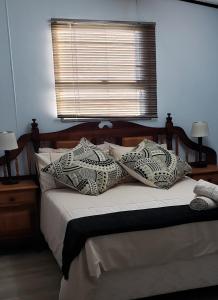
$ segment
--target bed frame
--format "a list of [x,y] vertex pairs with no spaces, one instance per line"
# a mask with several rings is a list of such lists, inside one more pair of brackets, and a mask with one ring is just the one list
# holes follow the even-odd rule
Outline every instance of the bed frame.
[[[77,125],[61,131],[46,133],[41,133],[35,118],[31,124],[31,132],[21,136],[18,140],[18,144],[19,148],[10,152],[10,160],[15,162],[14,169],[14,174],[19,177],[21,167],[25,166],[25,173],[33,178],[35,169],[33,157],[33,151],[38,152],[40,147],[51,147],[55,148],[64,147],[72,147],[77,144],[81,137],[85,137],[92,142],[98,144],[107,141],[126,146],[134,146],[141,140],[146,137],[160,143],[166,143],[169,150],[174,150],[177,155],[185,156],[186,160],[190,162],[196,159],[200,149],[199,145],[188,138],[184,130],[180,127],[174,126],[171,115],[169,112],[166,119],[165,127],[149,127],[129,122],[119,121],[99,123],[85,123]],[[196,279],[199,267],[205,270],[205,276],[202,280],[210,283],[210,285],[216,285],[218,280],[216,274],[218,263],[218,254],[214,257],[207,256],[204,260],[199,260],[183,262],[176,264],[168,264],[165,271],[164,266],[158,266],[152,270],[154,275],[156,273],[158,285],[161,281],[160,293],[172,292],[176,289],[166,289],[164,285],[165,283],[162,278],[167,270],[172,276],[167,279],[169,283],[174,280],[174,275],[178,268],[186,275],[187,271],[193,270],[187,278],[184,284],[185,289],[196,288],[204,286],[201,282],[198,283],[199,277]],[[217,164],[217,156],[215,151],[209,147],[203,146],[202,149],[204,159],[209,164]],[[72,282],[66,282],[62,281],[61,294],[61,299],[71,299],[64,296],[68,294],[68,288],[71,289],[71,283],[75,282],[72,276]],[[140,278],[152,278],[148,284],[153,288],[155,277],[153,281],[149,268],[146,270],[142,268]],[[2,166],[4,176],[6,176],[6,171],[4,165],[5,161],[4,157],[0,157],[0,167]],[[121,272],[117,278],[123,280],[125,273]],[[193,277],[193,283],[190,283],[190,277]],[[123,282],[123,287],[126,288],[126,282]]]
[[[99,144],[106,141],[126,146],[134,146],[141,140],[146,137],[160,143],[166,143],[169,150],[174,150],[177,155],[182,155],[189,162],[195,161],[200,149],[200,146],[189,138],[181,127],[174,126],[171,115],[169,112],[166,119],[165,127],[149,127],[130,122],[122,121],[105,122],[101,123],[97,122],[90,122],[77,125],[61,131],[45,133],[40,133],[36,119],[32,119],[31,128],[31,133],[22,135],[18,140],[18,149],[10,151],[10,160],[15,162],[13,175],[20,176],[20,164],[24,164],[24,175],[33,176],[35,169],[32,158],[33,150],[37,153],[40,147],[67,148],[67,147],[71,148],[75,146],[82,137],[85,137],[95,144]],[[208,164],[217,164],[217,156],[214,150],[206,146],[202,146],[203,157]],[[2,165],[2,171],[3,177],[7,175],[4,156],[0,158],[0,168]],[[20,162],[23,160],[25,163]]]

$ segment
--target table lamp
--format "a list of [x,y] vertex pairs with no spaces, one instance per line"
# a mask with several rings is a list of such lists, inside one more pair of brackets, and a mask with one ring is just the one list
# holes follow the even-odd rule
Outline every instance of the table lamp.
[[207,166],[207,162],[206,161],[202,161],[202,138],[208,136],[208,131],[209,133],[208,126],[207,122],[199,121],[197,122],[193,122],[192,126],[191,135],[192,137],[196,137],[198,138],[199,150],[199,154],[198,161],[194,163],[192,163],[192,166],[197,167],[205,167]]
[[11,175],[10,156],[10,150],[13,150],[18,148],[16,137],[14,132],[8,131],[3,131],[5,132],[0,132],[0,149],[5,151],[5,160],[7,168],[7,172],[8,176],[5,181],[1,182],[4,184],[14,184],[18,182],[17,180],[13,179]]

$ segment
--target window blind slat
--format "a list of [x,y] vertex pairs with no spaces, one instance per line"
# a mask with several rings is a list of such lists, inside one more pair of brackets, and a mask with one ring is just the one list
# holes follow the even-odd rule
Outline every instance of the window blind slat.
[[62,21],[53,21],[51,25],[52,31],[53,49],[57,107],[57,113],[58,117],[88,118],[111,117],[115,117],[120,118],[125,117],[135,117],[139,118],[148,117],[157,117],[156,80],[155,24],[138,24],[94,22]]

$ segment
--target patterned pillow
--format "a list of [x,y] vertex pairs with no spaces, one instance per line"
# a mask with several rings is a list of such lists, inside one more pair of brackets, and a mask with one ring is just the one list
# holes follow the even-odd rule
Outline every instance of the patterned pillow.
[[129,174],[145,184],[153,187],[164,188],[169,188],[177,181],[187,174],[191,172],[191,167],[184,161],[183,161],[172,152],[174,151],[169,151],[165,148],[158,144],[152,141],[148,140],[144,140],[136,147],[132,151],[122,155],[120,162],[122,166],[126,169]]
[[89,142],[87,144],[87,140],[83,139],[80,144],[71,151],[63,155],[58,159],[41,170],[51,175],[59,182],[78,191],[83,194],[92,195],[96,195],[100,194],[104,192],[108,189],[117,184],[126,174],[125,170],[108,155],[104,153],[98,148],[94,145]]

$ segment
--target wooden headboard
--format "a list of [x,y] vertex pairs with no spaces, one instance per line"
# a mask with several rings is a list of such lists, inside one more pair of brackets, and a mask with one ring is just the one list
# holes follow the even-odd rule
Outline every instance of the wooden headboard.
[[[198,144],[189,139],[184,130],[180,127],[174,126],[171,115],[169,112],[166,119],[165,127],[149,127],[125,121],[112,121],[112,128],[107,127],[99,128],[99,122],[94,122],[84,123],[71,127],[67,129],[55,132],[43,133],[39,133],[39,127],[35,118],[31,124],[31,133],[21,136],[18,140],[18,144],[19,148],[10,152],[10,159],[15,161],[15,175],[19,175],[19,168],[18,157],[23,153],[25,149],[27,161],[26,165],[27,173],[31,174],[35,168],[32,165],[31,153],[33,147],[35,152],[38,152],[39,147],[50,147],[54,148],[61,147],[67,147],[71,148],[77,144],[81,137],[85,137],[95,144],[99,144],[105,141],[127,146],[134,146],[142,139],[146,137],[160,143],[166,143],[169,150],[174,150],[177,155],[183,155],[188,162],[194,161],[196,158],[196,154],[199,152],[200,148]],[[217,156],[215,151],[207,146],[203,146],[202,151],[206,161],[209,164],[217,164]],[[0,166],[4,164],[4,157],[0,157]]]

